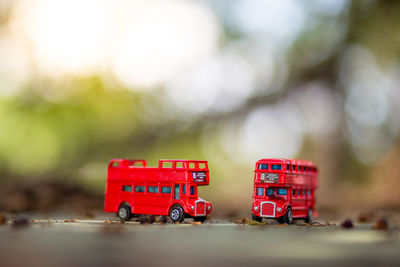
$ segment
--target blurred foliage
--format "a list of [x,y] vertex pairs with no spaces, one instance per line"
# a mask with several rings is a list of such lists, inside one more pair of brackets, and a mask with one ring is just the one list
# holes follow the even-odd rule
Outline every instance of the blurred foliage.
[[[343,80],[343,62],[346,58],[349,47],[359,46],[369,50],[383,71],[399,68],[400,32],[400,1],[348,1],[348,8],[333,15],[311,11],[301,32],[283,54],[282,59],[275,64],[276,77],[283,73],[277,66],[287,63],[288,73],[286,79],[274,89],[262,85],[234,109],[218,111],[212,110],[193,115],[176,107],[167,96],[167,90],[162,86],[148,91],[128,88],[106,75],[97,75],[90,77],[76,77],[66,76],[55,79],[44,78],[39,73],[16,95],[0,98],[0,164],[1,180],[32,177],[49,177],[67,179],[77,179],[103,191],[107,162],[113,158],[147,158],[154,166],[159,158],[209,159],[212,178],[210,189],[201,189],[201,195],[227,203],[238,209],[248,204],[251,190],[253,164],[240,160],[241,152],[233,153],[221,145],[221,127],[229,123],[237,126],[256,109],[287,101],[294,102],[292,94],[313,83],[323,84],[331,94],[331,102],[337,101],[336,114],[339,119],[339,126],[327,135],[304,132],[300,149],[295,157],[313,159],[321,169],[321,185],[320,196],[322,205],[329,205],[331,201],[347,200],[339,195],[343,191],[331,190],[344,182],[353,182],[352,186],[374,181],[375,173],[391,151],[389,145],[373,164],[365,164],[357,154],[349,137],[349,125],[345,112],[348,87]],[[212,3],[205,1],[218,15],[223,30],[220,39],[220,50],[226,49],[233,42],[254,40],[239,29]],[[9,9],[0,11],[0,26],[9,19]],[[398,147],[398,136],[394,136],[391,147]],[[241,141],[229,136],[232,147]],[[383,125],[377,125],[383,130],[390,121],[386,119]],[[307,8],[307,2],[301,2]],[[311,121],[315,118],[308,116]]]

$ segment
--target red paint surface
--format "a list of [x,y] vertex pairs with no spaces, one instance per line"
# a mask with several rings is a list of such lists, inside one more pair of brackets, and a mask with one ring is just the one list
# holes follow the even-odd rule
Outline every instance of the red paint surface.
[[[193,216],[205,216],[211,213],[212,207],[210,203],[198,197],[197,190],[198,186],[209,184],[209,173],[207,161],[183,160],[160,160],[157,167],[148,167],[145,160],[114,159],[110,161],[108,168],[108,173],[105,196],[105,211],[116,213],[122,204],[128,204],[131,208],[132,214],[164,215],[168,215],[171,207],[177,204],[181,206],[188,217]],[[135,192],[136,186],[144,186],[144,192]],[[161,189],[170,187],[171,193],[163,193]],[[157,188],[157,193],[149,192],[149,187]],[[124,185],[126,189],[132,188],[132,192],[123,191]]]
[[[309,209],[311,209],[314,216],[318,215],[315,209],[315,191],[317,187],[318,171],[312,162],[304,160],[276,159],[262,159],[256,162],[255,168],[254,183],[252,205],[252,213],[258,217],[277,218],[285,215],[288,205],[292,208],[294,218],[306,218]],[[287,189],[287,195],[277,195],[277,189]],[[257,187],[265,188],[263,196],[257,195]],[[267,191],[268,187],[274,189],[274,195],[267,197]],[[270,167],[273,165],[281,165],[281,170],[274,170]],[[268,164],[268,169],[259,169],[259,164]],[[277,208],[281,209],[280,213]],[[266,203],[262,202],[269,201]]]

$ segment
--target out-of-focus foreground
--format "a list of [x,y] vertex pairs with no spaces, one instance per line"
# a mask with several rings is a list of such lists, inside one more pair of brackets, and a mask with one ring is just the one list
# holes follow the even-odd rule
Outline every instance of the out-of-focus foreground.
[[[252,0],[225,1],[207,0],[65,1],[36,0],[24,1],[0,0],[0,182],[5,191],[0,206],[4,211],[11,196],[21,201],[28,191],[39,199],[50,192],[36,187],[19,193],[19,180],[45,180],[77,182],[101,193],[104,189],[108,161],[113,158],[146,158],[154,165],[161,158],[203,159],[210,162],[211,185],[201,189],[200,195],[214,204],[216,214],[249,214],[254,164],[257,159],[270,157],[305,158],[314,161],[320,171],[320,187],[317,193],[318,208],[400,208],[400,196],[397,191],[400,181],[399,161],[400,111],[399,65],[400,39],[400,2],[365,0],[260,1]],[[33,209],[23,205],[15,210]]]

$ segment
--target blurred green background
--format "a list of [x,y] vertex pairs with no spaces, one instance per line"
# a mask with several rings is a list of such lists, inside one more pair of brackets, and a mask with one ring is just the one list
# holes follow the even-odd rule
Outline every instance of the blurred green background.
[[62,1],[31,0],[25,1],[0,0],[0,185],[29,180],[47,179],[77,183],[101,193],[104,189],[108,161],[113,158],[145,158],[154,166],[159,159],[208,159],[211,173],[211,185],[200,189],[200,195],[213,203],[217,214],[247,214],[250,208],[254,162],[261,158],[301,158],[313,160],[320,170],[320,187],[317,195],[319,208],[400,208],[400,196],[397,191],[400,181],[400,106],[399,69],[400,43],[400,2],[391,0],[376,1],[372,0],[347,1],[343,0],[286,0],[282,1],[240,0],[231,1],[209,0]]

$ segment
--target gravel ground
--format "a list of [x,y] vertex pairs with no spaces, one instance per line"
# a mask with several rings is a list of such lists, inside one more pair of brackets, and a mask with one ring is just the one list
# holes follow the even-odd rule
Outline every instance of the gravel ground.
[[385,230],[375,230],[373,223],[356,223],[353,227],[346,229],[341,226],[341,222],[311,225],[300,222],[295,225],[264,224],[260,225],[245,219],[233,223],[228,220],[215,220],[201,225],[189,222],[182,224],[142,224],[130,221],[122,224],[117,220],[111,218],[97,219],[71,219],[67,217],[58,219],[32,218],[28,220],[20,219],[8,221],[0,227],[0,266],[152,266],[156,265],[173,266],[289,266],[340,266],[400,266],[400,228],[395,226],[379,227]]

